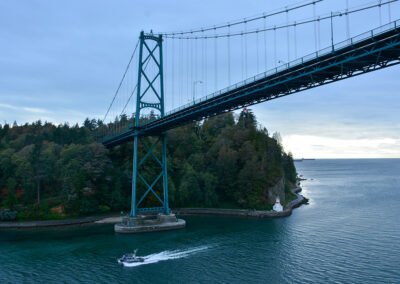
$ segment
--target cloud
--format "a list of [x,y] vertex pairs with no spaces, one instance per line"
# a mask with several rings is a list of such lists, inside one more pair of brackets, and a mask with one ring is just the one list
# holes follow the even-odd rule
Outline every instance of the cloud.
[[51,111],[46,109],[40,108],[21,106],[14,105],[10,104],[0,103],[0,120],[3,122],[7,122],[9,123],[15,121],[19,124],[21,123],[32,122],[39,120],[51,122],[55,124],[62,124],[66,122],[73,124],[77,123],[80,124],[83,122],[86,117],[95,118],[99,117],[99,114],[86,114],[80,111],[68,109],[55,109]]
[[41,114],[48,113],[48,111],[44,109],[36,108],[27,107],[23,107],[22,109],[29,112],[33,113],[37,113]]
[[9,104],[0,103],[0,108],[4,108],[6,109],[19,111],[23,111],[31,113],[44,114],[51,113],[47,110],[42,108],[36,108],[20,106],[17,106]]
[[391,158],[400,157],[400,138],[396,139],[387,137],[376,139],[348,139],[332,137],[325,137],[309,135],[295,134],[282,137],[285,150],[292,152],[294,156],[299,158],[303,157],[308,158]]

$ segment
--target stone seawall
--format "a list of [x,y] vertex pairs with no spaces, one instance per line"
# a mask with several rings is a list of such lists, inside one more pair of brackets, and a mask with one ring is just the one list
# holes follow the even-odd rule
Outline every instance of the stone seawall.
[[[203,215],[220,216],[231,216],[255,218],[273,218],[290,216],[292,214],[292,210],[302,205],[306,200],[300,193],[302,189],[299,187],[293,188],[292,192],[297,195],[296,199],[287,204],[282,212],[246,209],[231,209],[209,208],[181,208],[173,209],[173,211],[176,215],[183,216],[199,216]],[[85,217],[81,218],[65,220],[32,221],[24,221],[18,222],[12,221],[4,222],[0,222],[0,229],[19,229],[42,228],[49,227],[72,226],[92,224],[113,224],[121,222],[122,218],[121,216],[116,216],[113,214],[107,217],[101,216]]]
[[269,211],[258,210],[236,209],[230,209],[208,208],[180,208],[174,210],[175,214],[182,216],[188,216],[195,215],[197,216],[202,215],[225,216],[236,216],[245,217],[262,218],[283,217],[291,215],[291,210],[285,210],[281,212]]
[[241,217],[262,218],[269,218],[284,217],[288,216],[292,214],[292,210],[300,206],[305,202],[305,197],[298,193],[302,191],[301,187],[297,187],[293,189],[292,188],[292,192],[297,195],[296,199],[287,204],[282,212],[268,211],[263,210],[241,209],[231,209],[209,208],[178,208],[173,210],[175,214],[182,216],[186,216],[195,215],[197,216],[202,215],[225,216],[237,216]]
[[81,218],[74,219],[56,220],[33,221],[16,221],[0,222],[0,229],[5,228],[11,229],[15,228],[22,229],[27,228],[25,229],[34,228],[56,227],[65,226],[70,226],[88,224],[93,223],[98,220],[99,220],[99,217],[85,217]]

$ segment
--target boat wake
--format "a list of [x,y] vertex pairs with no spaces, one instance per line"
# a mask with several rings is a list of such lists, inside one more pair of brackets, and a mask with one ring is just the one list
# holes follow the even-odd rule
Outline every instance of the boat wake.
[[149,264],[153,264],[162,261],[184,258],[200,252],[208,249],[210,247],[206,246],[199,246],[201,247],[197,247],[185,250],[179,250],[165,251],[158,253],[151,254],[146,256],[140,256],[145,260],[142,262],[126,263],[122,263],[124,267],[134,267]]

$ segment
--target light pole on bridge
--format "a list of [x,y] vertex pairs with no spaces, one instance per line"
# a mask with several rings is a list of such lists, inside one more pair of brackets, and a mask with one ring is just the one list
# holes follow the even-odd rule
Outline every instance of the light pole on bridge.
[[196,85],[197,83],[202,84],[203,84],[203,81],[199,80],[197,80],[193,82],[192,90],[193,102],[194,104],[195,99],[196,89]]
[[334,17],[338,16],[342,16],[342,13],[338,12],[333,13],[332,11],[331,14],[330,18],[331,30],[331,43],[332,51],[334,51],[334,38],[333,21],[333,17],[336,16]]

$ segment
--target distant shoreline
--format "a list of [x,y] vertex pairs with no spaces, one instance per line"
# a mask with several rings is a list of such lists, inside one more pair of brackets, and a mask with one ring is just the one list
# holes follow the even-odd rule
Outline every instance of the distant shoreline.
[[[284,210],[280,212],[262,210],[242,209],[203,208],[179,208],[171,210],[177,215],[184,216],[204,216],[208,215],[215,216],[231,216],[257,218],[269,218],[286,217],[291,215],[293,210],[305,203],[307,199],[299,193],[302,191],[301,187],[292,188],[292,193],[296,194],[297,198],[286,205]],[[122,222],[122,216],[115,214],[108,215],[84,217],[74,219],[54,220],[22,221],[18,221],[0,222],[0,229],[24,229],[47,228],[62,227],[88,225],[111,224]]]
[[294,162],[311,161],[317,160],[314,158],[301,158],[299,159],[293,159]]

